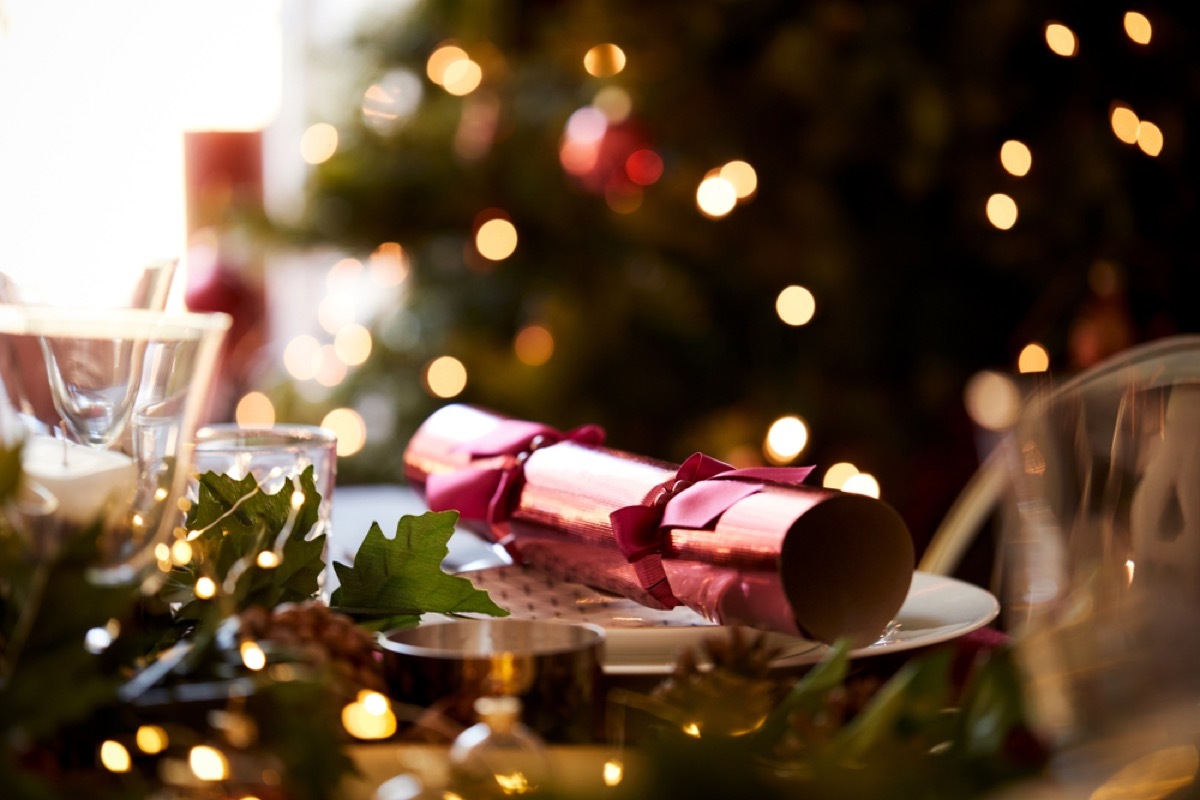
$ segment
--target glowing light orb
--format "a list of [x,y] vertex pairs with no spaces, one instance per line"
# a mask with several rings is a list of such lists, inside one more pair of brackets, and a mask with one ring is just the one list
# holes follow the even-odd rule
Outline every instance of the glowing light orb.
[[1163,135],[1160,128],[1153,123],[1143,119],[1138,126],[1137,133],[1137,144],[1140,149],[1149,156],[1156,157],[1161,153],[1164,144]]
[[701,181],[696,191],[696,204],[702,213],[711,218],[720,218],[729,214],[737,204],[737,190],[729,180],[718,175],[710,175]]
[[480,225],[475,238],[476,247],[480,254],[492,261],[501,261],[508,258],[515,252],[518,242],[518,231],[511,221],[503,218],[493,218]]
[[358,366],[366,362],[372,351],[373,344],[371,332],[363,325],[356,323],[351,323],[341,328],[335,336],[334,345],[334,350],[337,356],[341,361],[349,366]]
[[1000,152],[1000,158],[1003,168],[1011,174],[1017,177],[1024,177],[1032,167],[1032,155],[1029,147],[1019,140],[1007,140],[1002,146]]
[[1138,139],[1140,120],[1134,111],[1126,105],[1119,103],[1114,103],[1110,113],[1110,123],[1113,131],[1119,140],[1127,144],[1135,144]]
[[1068,27],[1061,23],[1054,22],[1046,24],[1045,31],[1045,41],[1053,53],[1065,57],[1073,57],[1078,51],[1078,41],[1074,32]]
[[457,396],[465,389],[467,382],[467,371],[462,362],[449,355],[436,358],[428,364],[425,370],[425,383],[430,393],[437,397],[445,399]]
[[1016,223],[1018,216],[1018,208],[1015,200],[1007,194],[997,193],[990,196],[986,205],[986,215],[989,222],[998,229],[1003,230],[1011,229]]
[[1037,343],[1029,343],[1022,349],[1018,357],[1018,371],[1023,374],[1046,372],[1050,367],[1049,355],[1045,347]]
[[1014,381],[1006,375],[991,371],[984,371],[971,376],[964,389],[964,405],[968,415],[976,425],[984,429],[997,431],[1007,429],[1015,419],[1021,402],[1020,393]]
[[605,43],[593,47],[585,54],[583,62],[586,72],[595,77],[609,77],[620,73],[626,65],[626,56],[623,50],[615,44]]
[[774,463],[779,464],[786,463],[797,457],[806,447],[808,440],[808,427],[799,417],[788,415],[775,420],[769,428],[764,445],[764,452],[768,459]]
[[877,479],[869,473],[860,472],[845,479],[841,489],[843,492],[863,495],[879,499],[881,491]]
[[120,743],[114,740],[105,740],[101,745],[99,751],[99,758],[102,765],[111,772],[118,773],[128,772],[131,768],[131,760],[128,750]]
[[351,456],[359,452],[365,444],[367,432],[365,423],[362,416],[355,409],[342,407],[331,410],[322,418],[321,427],[334,431],[337,441],[337,456],[342,457]]
[[745,199],[754,194],[757,188],[758,180],[756,171],[748,162],[741,160],[733,160],[721,167],[718,174],[733,185],[736,195],[739,200]]
[[207,745],[198,745],[191,748],[188,760],[189,766],[193,773],[198,779],[206,781],[222,781],[228,776],[228,763],[223,753],[215,748]]
[[339,140],[338,131],[334,126],[328,123],[317,123],[310,126],[303,132],[300,142],[300,153],[303,160],[310,165],[320,164],[330,159],[337,151]]
[[786,324],[792,326],[801,326],[806,324],[813,318],[816,308],[815,299],[811,291],[804,287],[797,285],[785,287],[777,296],[775,306],[778,317]]
[[137,730],[135,737],[136,744],[142,752],[153,755],[164,751],[169,744],[169,738],[166,730],[159,726],[153,725],[142,725]]
[[1149,44],[1152,37],[1152,27],[1150,21],[1144,14],[1134,11],[1128,11],[1124,16],[1124,28],[1127,35],[1133,42],[1143,45]]
[[432,52],[426,63],[426,74],[432,82],[438,85],[444,85],[446,71],[450,65],[458,61],[469,60],[467,52],[456,45],[447,43],[440,46]]
[[822,487],[841,490],[845,484],[846,480],[855,475],[859,474],[859,469],[853,464],[849,462],[837,462],[829,467],[824,474],[822,481]]

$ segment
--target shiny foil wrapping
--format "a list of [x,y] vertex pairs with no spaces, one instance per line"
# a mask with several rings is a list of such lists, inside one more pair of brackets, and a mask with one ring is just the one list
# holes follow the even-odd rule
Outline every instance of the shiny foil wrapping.
[[[888,505],[874,498],[810,486],[766,483],[762,489],[733,503],[705,530],[663,529],[659,553],[674,597],[709,620],[724,625],[743,625],[830,642],[845,637],[858,647],[877,640],[902,606],[911,583],[915,552],[904,520]],[[518,470],[520,474],[503,513],[490,522],[481,515],[463,515],[460,525],[494,541],[506,543],[519,559],[565,581],[583,583],[657,608],[663,605],[648,593],[615,539],[610,514],[623,507],[649,503],[675,476],[680,466],[594,444],[564,440],[516,454],[476,456],[469,445],[511,421],[486,409],[451,404],[434,413],[415,433],[405,451],[406,479],[421,492],[430,476],[472,469]]]

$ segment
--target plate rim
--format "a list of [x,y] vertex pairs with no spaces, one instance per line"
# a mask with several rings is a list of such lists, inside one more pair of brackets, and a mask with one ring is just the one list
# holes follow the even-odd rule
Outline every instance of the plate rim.
[[[915,592],[945,587],[969,593],[981,606],[980,612],[960,623],[947,625],[913,637],[879,641],[850,651],[850,658],[861,658],[902,652],[951,641],[986,626],[999,616],[1001,605],[996,596],[986,588],[955,577],[915,569],[908,593],[896,616],[896,621],[901,620],[907,607],[912,604]],[[618,676],[645,676],[670,674],[675,668],[680,650],[676,649],[660,662],[644,661],[612,664],[611,636],[606,636],[602,661],[604,674]],[[715,623],[709,625],[653,626],[608,626],[595,622],[607,632],[620,631],[620,636],[662,634],[664,630],[695,631],[697,644],[702,636],[714,634],[732,627]],[[784,669],[818,663],[831,648],[828,644],[799,637],[790,637],[798,647],[807,642],[811,647],[799,652],[776,659],[771,665],[773,669]],[[456,573],[465,576],[472,572],[507,568],[538,569],[531,565],[507,564],[490,564]]]

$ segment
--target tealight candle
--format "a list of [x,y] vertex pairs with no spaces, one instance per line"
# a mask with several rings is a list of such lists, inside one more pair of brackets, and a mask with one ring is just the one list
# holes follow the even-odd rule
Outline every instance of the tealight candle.
[[137,471],[134,461],[122,453],[88,447],[48,436],[37,435],[29,438],[24,445],[22,461],[26,475],[54,495],[58,502],[57,515],[63,521],[84,525],[97,521],[114,500],[118,502],[132,495],[136,487]]

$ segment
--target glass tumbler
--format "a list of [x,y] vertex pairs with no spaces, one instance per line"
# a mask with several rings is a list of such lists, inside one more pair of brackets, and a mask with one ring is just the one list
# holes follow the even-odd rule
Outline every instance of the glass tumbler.
[[234,423],[219,423],[204,426],[197,432],[193,457],[193,471],[199,474],[211,471],[240,480],[248,475],[253,476],[267,494],[277,494],[287,483],[311,466],[313,470],[314,485],[321,496],[317,521],[309,535],[313,538],[329,531],[332,500],[336,480],[337,436],[329,429],[308,425],[284,424],[267,427],[242,427]]

